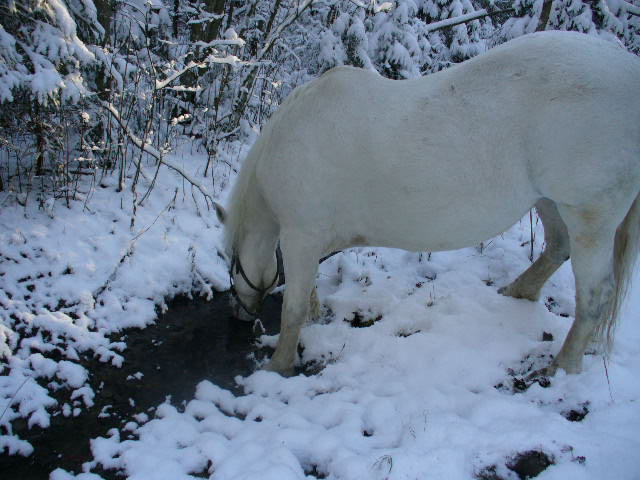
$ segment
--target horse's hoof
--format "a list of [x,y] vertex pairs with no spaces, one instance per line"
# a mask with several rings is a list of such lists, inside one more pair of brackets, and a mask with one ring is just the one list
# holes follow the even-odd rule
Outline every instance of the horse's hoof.
[[266,364],[263,370],[274,372],[279,374],[284,377],[291,377],[295,374],[293,366],[286,366],[280,365],[276,362],[271,361]]
[[539,369],[531,372],[525,377],[528,384],[536,382],[541,386],[545,388],[549,386],[550,382],[549,377],[553,377],[556,369],[550,370],[551,365],[547,367]]
[[547,369],[553,372],[551,375],[554,375],[558,369],[561,369],[568,374],[578,374],[582,372],[582,367],[581,362],[567,362],[557,361],[559,362],[554,361]]
[[520,292],[519,292],[517,288],[514,288],[513,284],[509,284],[498,289],[498,293],[501,295],[510,297],[515,298],[522,298],[522,296]]
[[542,369],[542,372],[544,376],[551,377],[555,376],[558,366],[557,366],[554,361],[553,363],[549,364],[546,368]]
[[511,285],[504,286],[498,289],[498,293],[502,295],[518,299],[523,299],[535,302],[539,300],[539,295],[528,292],[524,292],[513,286],[513,284],[509,284]]

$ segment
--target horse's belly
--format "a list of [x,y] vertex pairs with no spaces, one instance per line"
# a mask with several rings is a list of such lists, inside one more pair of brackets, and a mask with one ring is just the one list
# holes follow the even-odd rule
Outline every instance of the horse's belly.
[[[356,236],[366,237],[369,245],[386,246],[415,251],[451,250],[475,245],[505,231],[520,219],[538,200],[539,194],[529,181],[526,168],[514,160],[493,165],[491,161],[481,162],[482,168],[453,156],[434,164],[427,164],[424,169],[421,162],[412,162],[410,158],[399,158],[398,167],[385,172],[371,168],[360,172],[360,177],[352,176],[348,184],[335,176],[330,183],[339,184],[341,191],[324,200],[334,204],[330,210],[338,214],[325,220],[330,224],[336,219],[341,224],[332,231],[347,231]],[[384,164],[373,156],[369,160],[369,164]]]
[[486,160],[476,153],[475,162],[468,162],[463,154],[447,156],[407,154],[399,149],[386,151],[382,144],[377,152],[365,155],[348,145],[342,145],[348,154],[328,146],[322,151],[327,155],[315,162],[286,162],[286,169],[276,163],[262,179],[269,202],[282,227],[299,229],[318,241],[322,249],[328,251],[363,245],[398,248],[414,251],[433,251],[457,249],[475,245],[506,230],[521,218],[537,201],[539,194],[529,181],[526,166],[513,155],[505,155],[510,161]]
[[[365,240],[367,245],[390,247],[413,251],[433,251],[452,250],[476,245],[505,231],[518,221],[536,201],[534,197],[515,199],[509,204],[504,204],[495,208],[480,204],[469,204],[435,212],[405,210],[402,214],[386,215],[371,219],[373,225],[361,227],[363,233],[357,233],[352,237]],[[354,217],[352,224],[359,223]]]

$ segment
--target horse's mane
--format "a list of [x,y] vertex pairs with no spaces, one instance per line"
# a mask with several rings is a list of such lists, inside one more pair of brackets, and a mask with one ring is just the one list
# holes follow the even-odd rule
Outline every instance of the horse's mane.
[[255,193],[256,165],[270,137],[273,123],[287,110],[287,106],[296,100],[301,94],[309,88],[310,82],[298,87],[289,95],[267,123],[254,144],[251,148],[241,167],[227,203],[227,213],[225,222],[224,245],[224,250],[230,259],[237,246],[242,240],[245,233],[243,228],[247,214],[247,210],[251,194]]
[[224,228],[224,251],[230,259],[236,247],[244,235],[243,226],[247,213],[247,205],[248,193],[255,177],[255,167],[258,156],[260,138],[249,152],[242,165],[238,174],[227,203],[227,211]]

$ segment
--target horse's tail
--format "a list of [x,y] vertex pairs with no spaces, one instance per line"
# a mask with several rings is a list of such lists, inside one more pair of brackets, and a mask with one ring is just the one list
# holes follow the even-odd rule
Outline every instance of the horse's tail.
[[640,193],[634,201],[624,219],[616,231],[614,247],[614,294],[611,309],[611,313],[600,329],[600,336],[608,352],[611,348],[617,320],[619,316],[621,305],[629,289],[636,259],[640,248]]

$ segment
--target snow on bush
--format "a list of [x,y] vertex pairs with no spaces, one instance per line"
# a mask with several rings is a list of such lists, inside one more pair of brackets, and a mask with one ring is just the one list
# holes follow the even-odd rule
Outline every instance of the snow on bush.
[[78,0],[47,0],[43,1],[25,0],[10,1],[6,9],[8,14],[0,27],[0,89],[0,102],[13,101],[16,90],[20,88],[26,89],[39,102],[43,104],[56,97],[62,92],[62,96],[77,102],[84,91],[81,69],[85,68],[95,60],[95,56],[83,41],[78,37],[77,26],[70,11],[82,17],[82,22],[90,33],[86,37],[99,35],[103,32],[96,18],[96,10],[93,2]]

